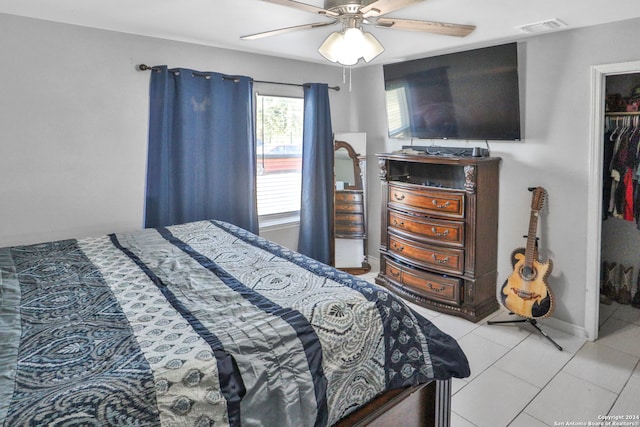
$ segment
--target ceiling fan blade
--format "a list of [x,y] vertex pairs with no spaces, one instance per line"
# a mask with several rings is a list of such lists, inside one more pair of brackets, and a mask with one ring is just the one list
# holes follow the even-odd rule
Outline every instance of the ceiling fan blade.
[[439,22],[412,20],[389,18],[379,18],[374,23],[377,27],[398,29],[402,30],[428,32],[437,34],[461,37],[465,37],[475,30],[477,26]]
[[307,24],[283,28],[254,34],[243,36],[242,35],[241,39],[246,40],[254,40],[286,33],[295,31],[299,30],[315,28],[322,27],[330,25],[334,25],[337,21],[335,20],[331,22],[324,22]]
[[335,12],[310,5],[292,0],[261,0],[263,1],[275,4],[277,4],[309,12],[316,14],[329,16],[330,17],[336,17],[340,15]]
[[374,2],[361,8],[360,11],[363,15],[364,18],[374,17],[383,15],[405,7],[415,3],[421,2],[425,0],[378,0]]

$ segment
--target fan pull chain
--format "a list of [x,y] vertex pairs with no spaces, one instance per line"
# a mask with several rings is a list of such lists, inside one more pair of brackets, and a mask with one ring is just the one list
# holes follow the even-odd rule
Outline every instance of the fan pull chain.
[[[348,67],[349,71],[349,92],[353,91],[352,90],[352,66],[350,66]],[[347,67],[343,65],[342,68],[342,83],[345,84],[346,82],[346,69]]]

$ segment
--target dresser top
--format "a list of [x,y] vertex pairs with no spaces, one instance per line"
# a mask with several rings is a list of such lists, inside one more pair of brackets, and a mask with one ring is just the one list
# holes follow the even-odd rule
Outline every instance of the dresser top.
[[391,153],[376,153],[377,157],[382,160],[389,160],[420,163],[455,164],[461,165],[487,163],[499,163],[502,159],[499,157],[487,156],[480,157],[445,155],[432,155],[420,153],[421,154],[408,154],[400,152],[395,152]]

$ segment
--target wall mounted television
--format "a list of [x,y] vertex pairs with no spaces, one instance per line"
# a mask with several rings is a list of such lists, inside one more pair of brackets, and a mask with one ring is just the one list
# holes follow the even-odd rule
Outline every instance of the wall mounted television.
[[490,140],[521,140],[520,121],[517,42],[502,45],[391,64],[383,65],[386,99],[388,129],[390,138]]

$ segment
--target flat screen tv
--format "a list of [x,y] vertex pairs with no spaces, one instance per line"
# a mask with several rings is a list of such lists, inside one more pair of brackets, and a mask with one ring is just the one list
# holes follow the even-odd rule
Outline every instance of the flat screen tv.
[[496,46],[391,64],[383,65],[385,88],[389,138],[492,140],[521,140],[520,122],[517,43]]

